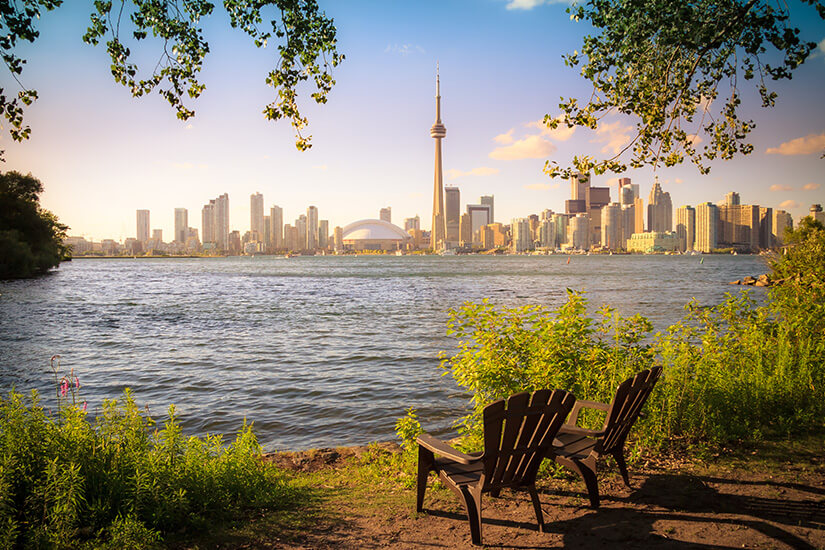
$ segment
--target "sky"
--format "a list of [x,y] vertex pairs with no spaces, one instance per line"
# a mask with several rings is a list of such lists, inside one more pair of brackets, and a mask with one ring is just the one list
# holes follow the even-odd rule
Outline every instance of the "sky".
[[[309,88],[300,91],[314,147],[305,153],[296,150],[290,123],[266,121],[260,111],[274,98],[264,79],[278,52],[273,46],[258,51],[244,33],[231,28],[220,6],[203,24],[210,49],[200,78],[207,88],[199,99],[187,102],[197,115],[184,123],[157,93],[137,100],[111,78],[106,50],[82,42],[92,0],[74,0],[38,20],[39,39],[16,50],[28,61],[21,80],[40,97],[25,113],[33,137],[18,145],[3,130],[0,140],[7,161],[0,169],[30,172],[45,184],[41,204],[70,226],[69,234],[96,240],[136,236],[135,210],[150,209],[152,228],[162,229],[165,241],[172,240],[175,208],[188,208],[190,226],[201,229],[201,206],[222,193],[230,194],[230,227],[245,232],[250,226],[249,195],[263,193],[266,214],[272,204],[282,207],[288,224],[314,204],[331,228],[378,215],[381,207],[392,206],[392,222],[403,226],[404,218],[420,215],[422,229],[430,230],[435,142],[428,134],[435,117],[435,66],[440,63],[443,122],[448,130],[443,143],[444,184],[460,187],[462,205],[478,202],[481,195],[495,195],[495,221],[505,222],[549,209],[562,212],[570,196],[569,184],[541,173],[547,159],[567,165],[575,154],[606,155],[630,138],[632,121],[612,118],[601,132],[567,131],[549,132],[538,124],[546,114],[557,115],[560,96],[586,98],[591,89],[575,70],[565,66],[561,56],[580,48],[588,25],[570,20],[565,4],[538,0],[374,0],[320,1],[321,8],[334,19],[344,62],[333,71],[337,83],[323,107],[308,101]],[[773,84],[780,97],[774,109],[760,109],[756,94],[746,87],[744,112],[757,126],[751,137],[755,152],[731,161],[714,161],[710,175],[701,175],[691,163],[655,172],[664,190],[670,192],[674,206],[721,200],[727,191],[739,191],[742,203],[786,209],[797,221],[813,203],[825,203],[825,105],[825,24],[808,5],[790,4],[803,38],[819,45],[814,55],[788,81]],[[645,201],[655,178],[651,168],[621,174],[639,184]],[[149,45],[138,52],[138,60],[153,60],[160,51]],[[593,176],[593,185],[615,185],[616,175]],[[13,89],[10,74],[0,72],[0,87]]]

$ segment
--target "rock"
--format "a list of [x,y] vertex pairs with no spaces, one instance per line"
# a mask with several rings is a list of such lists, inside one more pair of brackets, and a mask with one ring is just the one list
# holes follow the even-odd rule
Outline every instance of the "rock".
[[756,280],[753,276],[747,276],[743,278],[742,283],[742,284],[747,285],[751,285],[755,284]]
[[761,287],[766,287],[770,286],[770,283],[768,281],[760,279],[759,279],[755,282],[754,286]]
[[729,283],[731,285],[740,285],[742,284],[740,280],[736,280]]
[[768,274],[762,274],[758,276],[757,281],[762,281],[768,284],[770,283],[770,279]]

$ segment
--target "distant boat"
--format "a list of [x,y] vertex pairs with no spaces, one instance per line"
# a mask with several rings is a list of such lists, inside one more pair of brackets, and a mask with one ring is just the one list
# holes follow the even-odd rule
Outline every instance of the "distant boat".
[[571,258],[569,255],[566,263],[567,264],[569,265],[571,260]]

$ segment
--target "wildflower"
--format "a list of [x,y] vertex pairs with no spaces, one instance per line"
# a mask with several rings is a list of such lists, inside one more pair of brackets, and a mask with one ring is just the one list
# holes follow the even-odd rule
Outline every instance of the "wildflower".
[[80,387],[79,380],[79,378],[77,377],[75,377],[75,387],[78,388]]
[[87,403],[88,402],[84,401],[82,409],[83,412],[85,412],[87,408]]
[[67,394],[68,388],[68,381],[66,381],[65,378],[61,385],[61,395],[64,396]]

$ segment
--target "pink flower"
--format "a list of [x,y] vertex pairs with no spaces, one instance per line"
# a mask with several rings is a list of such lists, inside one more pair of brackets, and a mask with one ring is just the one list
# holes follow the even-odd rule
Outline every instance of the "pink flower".
[[85,412],[87,408],[87,402],[84,401],[83,408],[81,409]]
[[61,395],[65,396],[68,390],[68,382],[64,380],[62,384],[61,385]]
[[75,387],[78,388],[80,387],[79,380],[79,378],[77,377],[75,377]]

